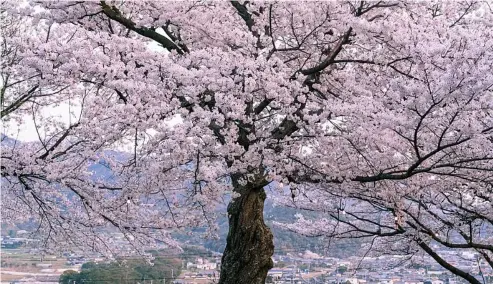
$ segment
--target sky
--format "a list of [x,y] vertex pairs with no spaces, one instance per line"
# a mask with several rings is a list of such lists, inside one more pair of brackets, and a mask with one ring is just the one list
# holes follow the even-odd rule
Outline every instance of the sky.
[[[12,138],[22,141],[26,142],[39,141],[38,135],[36,130],[36,126],[32,118],[32,115],[26,115],[21,122],[13,120],[2,121],[2,133]],[[73,122],[77,117],[70,115],[70,111],[76,113],[80,112],[80,108],[74,105],[70,106],[65,103],[58,106],[50,106],[44,107],[42,112],[44,116],[49,116],[53,118],[58,122],[62,122],[63,124],[68,125],[71,121]],[[43,135],[43,131],[42,128],[38,128],[40,135]]]

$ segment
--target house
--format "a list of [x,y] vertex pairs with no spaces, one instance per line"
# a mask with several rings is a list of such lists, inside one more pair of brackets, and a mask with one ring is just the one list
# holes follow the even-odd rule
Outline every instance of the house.
[[272,269],[268,272],[268,276],[271,276],[274,281],[279,280],[280,280],[283,275],[283,270],[281,269]]
[[199,264],[196,265],[197,269],[202,270],[215,270],[217,268],[217,264],[216,263],[206,262],[205,263]]

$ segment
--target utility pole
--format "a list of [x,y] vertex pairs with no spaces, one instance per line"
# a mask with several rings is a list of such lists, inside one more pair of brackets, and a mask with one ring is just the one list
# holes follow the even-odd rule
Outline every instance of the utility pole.
[[293,284],[293,282],[294,276],[293,276],[295,272],[294,273],[295,268],[293,268],[291,275],[291,282],[290,280],[291,284]]

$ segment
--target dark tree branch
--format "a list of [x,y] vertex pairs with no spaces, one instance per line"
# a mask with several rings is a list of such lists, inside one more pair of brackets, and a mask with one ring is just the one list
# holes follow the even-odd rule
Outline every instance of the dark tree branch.
[[231,1],[232,6],[236,9],[237,12],[244,21],[248,29],[255,37],[259,37],[260,36],[257,32],[253,30],[254,22],[251,15],[246,7],[246,3],[242,5],[237,1]]
[[454,266],[449,263],[444,259],[438,255],[435,251],[422,240],[418,238],[417,242],[418,244],[423,250],[443,267],[448,270],[454,274],[459,276],[473,284],[480,284],[482,283],[475,278],[475,277],[468,273]]
[[71,125],[63,134],[60,138],[56,140],[54,144],[49,148],[47,150],[43,155],[39,156],[39,159],[46,159],[48,155],[60,145],[67,137],[72,129],[78,126],[78,123]]
[[333,64],[336,57],[340,52],[342,49],[343,45],[349,43],[349,38],[351,34],[352,30],[351,26],[344,34],[342,37],[336,45],[331,51],[327,58],[319,64],[318,65],[311,68],[300,70],[301,73],[305,75],[309,75],[317,73],[323,70],[329,66],[331,64]]
[[114,6],[108,6],[105,1],[101,1],[100,4],[103,10],[102,10],[105,15],[111,19],[123,25],[128,29],[133,31],[143,36],[153,40],[157,42],[170,51],[175,50],[180,54],[184,54],[184,51],[180,48],[172,41],[166,37],[158,33],[152,29],[144,27],[139,27],[132,21],[124,17],[118,9]]
[[20,97],[4,109],[1,110],[1,114],[0,117],[2,118],[6,116],[14,111],[20,107],[33,96],[34,92],[38,89],[39,85],[35,85],[37,86],[32,87],[26,94]]

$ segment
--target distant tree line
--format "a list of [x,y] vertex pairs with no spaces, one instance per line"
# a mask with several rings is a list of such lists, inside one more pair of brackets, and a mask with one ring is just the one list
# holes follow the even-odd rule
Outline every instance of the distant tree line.
[[152,266],[141,259],[121,260],[108,263],[98,263],[90,262],[83,264],[80,272],[72,270],[65,271],[60,277],[59,282],[63,284],[96,283],[120,283],[124,284],[137,283],[146,283],[151,280],[155,283],[171,283],[174,278],[180,274],[181,270],[181,262],[179,259],[163,257],[156,257],[153,261]]

